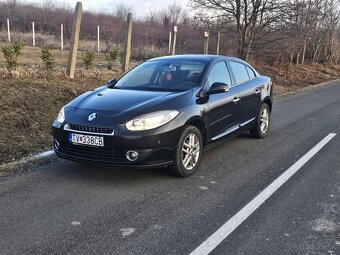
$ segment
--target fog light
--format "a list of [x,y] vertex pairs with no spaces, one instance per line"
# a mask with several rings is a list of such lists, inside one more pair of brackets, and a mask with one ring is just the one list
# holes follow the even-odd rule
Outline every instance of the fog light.
[[130,150],[126,152],[126,158],[130,161],[136,161],[138,159],[139,153],[136,151]]
[[57,150],[59,150],[60,146],[60,144],[55,138],[54,143],[54,148]]

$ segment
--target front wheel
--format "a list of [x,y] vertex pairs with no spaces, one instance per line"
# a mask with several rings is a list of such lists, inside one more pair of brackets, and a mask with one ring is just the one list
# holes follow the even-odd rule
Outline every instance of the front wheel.
[[202,136],[200,130],[193,126],[187,126],[181,136],[177,145],[176,152],[174,159],[174,163],[170,167],[170,171],[174,174],[181,177],[187,177],[195,173],[200,163],[203,151],[203,143]]
[[269,106],[265,103],[263,103],[257,116],[255,125],[250,129],[250,134],[251,132],[252,137],[257,138],[263,138],[268,134],[270,122],[270,111]]

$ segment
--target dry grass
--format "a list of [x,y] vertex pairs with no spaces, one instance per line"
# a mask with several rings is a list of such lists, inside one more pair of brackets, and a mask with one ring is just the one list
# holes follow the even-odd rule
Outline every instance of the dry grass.
[[279,95],[289,93],[303,88],[339,78],[340,78],[340,65],[325,66],[321,65],[305,65],[280,67],[272,66],[266,66],[258,65],[257,68],[260,73],[268,76],[272,78],[275,87],[274,94]]
[[[35,42],[37,47],[41,47],[46,45],[50,45],[53,49],[60,49],[61,47],[60,37],[58,33],[58,36],[39,33],[36,33],[35,38]],[[17,40],[24,40],[27,46],[33,46],[32,37],[32,33],[11,32],[11,41],[13,42]],[[78,49],[81,51],[97,51],[97,40],[80,40]],[[115,45],[109,42],[100,41],[100,51],[105,53],[109,51]],[[8,42],[8,36],[6,31],[0,31],[0,42]],[[64,43],[63,47],[65,51],[69,49],[69,42],[64,37]]]
[[[43,68],[43,63],[41,59],[41,48],[35,47],[25,46],[22,57],[21,56],[20,61],[21,67],[38,68]],[[66,68],[68,57],[68,50],[63,50],[52,49],[51,52],[56,61],[56,65],[57,69],[60,68]],[[94,69],[107,69],[108,62],[105,58],[108,54],[100,53],[96,53],[96,56],[94,64]],[[78,50],[77,59],[77,67],[80,71],[83,67],[83,63],[82,58],[84,52]],[[5,59],[1,53],[0,60],[0,67],[5,68],[6,64]],[[117,71],[121,69],[121,63],[117,60],[114,64],[114,70]],[[0,47],[7,44],[1,43],[0,42]],[[132,65],[136,65],[136,62],[133,62]]]
[[[32,33],[27,33],[11,32],[11,41],[24,40],[27,47],[30,51],[47,45],[56,50],[56,54],[59,55],[58,51],[61,51],[61,44],[60,40],[59,35],[55,36],[46,34],[36,33],[36,40],[35,38],[37,48],[33,47],[32,37]],[[145,60],[150,58],[167,54],[168,48],[166,47],[162,48],[156,47],[153,45],[141,45],[140,43],[137,45],[133,45],[132,50],[132,59],[139,60]],[[92,51],[97,52],[97,40],[83,40],[79,40],[78,50],[81,52],[86,51]],[[120,48],[122,52],[123,48],[122,45],[116,44],[109,41],[105,41],[101,40],[100,43],[100,52],[105,54],[99,54],[99,59],[105,59],[101,57],[109,52],[113,48]],[[5,44],[7,41],[7,31],[0,31],[0,46]],[[69,43],[66,39],[64,42],[64,55],[68,56],[67,55],[67,51],[69,50]]]

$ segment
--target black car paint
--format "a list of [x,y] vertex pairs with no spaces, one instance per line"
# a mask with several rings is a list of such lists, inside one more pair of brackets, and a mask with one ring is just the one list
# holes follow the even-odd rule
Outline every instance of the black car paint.
[[[101,160],[93,160],[90,155],[86,158],[72,155],[56,150],[58,156],[69,159],[99,163],[106,163],[119,166],[144,167],[155,167],[171,164],[177,143],[186,125],[191,124],[198,126],[202,132],[204,143],[206,147],[220,140],[240,133],[253,125],[261,103],[265,101],[271,106],[272,102],[272,86],[270,78],[260,75],[250,65],[243,61],[235,58],[216,56],[185,55],[181,56],[160,57],[156,59],[173,59],[173,58],[204,61],[208,62],[198,85],[190,90],[181,92],[146,91],[115,89],[108,86],[104,86],[92,91],[87,92],[73,100],[65,108],[65,123],[70,123],[80,125],[100,127],[113,127],[115,136],[104,136],[105,146],[110,149],[119,148],[125,151],[132,149],[137,150],[145,149],[147,152],[138,160],[134,162],[123,160],[116,162]],[[233,83],[228,92],[208,95],[208,88],[205,83],[210,71],[215,64],[222,61],[237,61],[253,69],[257,76],[253,79],[235,86],[235,79],[229,65],[228,67]],[[180,113],[175,119],[160,127],[151,130],[141,131],[130,131],[125,128],[125,122],[144,114],[162,110],[176,110]],[[53,125],[53,136],[61,143],[68,143],[68,132],[63,129],[64,125],[56,122]],[[97,112],[97,118],[90,123],[87,119],[92,112]],[[237,98],[241,100],[237,103],[232,101]],[[261,92],[256,94],[257,89]]]

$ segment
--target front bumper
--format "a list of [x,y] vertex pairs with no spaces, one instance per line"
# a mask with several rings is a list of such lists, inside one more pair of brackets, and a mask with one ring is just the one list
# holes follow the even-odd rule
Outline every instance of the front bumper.
[[[70,131],[64,130],[64,125],[56,122],[52,126],[54,140],[55,144],[54,148],[57,156],[70,160],[90,163],[139,168],[146,168],[159,167],[172,164],[177,144],[183,130],[181,127],[173,128],[163,128],[162,130],[148,131],[144,133],[139,132],[138,134],[131,132],[124,133],[118,132],[111,136],[103,135],[104,139],[104,147],[95,147],[79,145],[76,145],[69,142],[68,133],[70,132],[83,134],[81,131]],[[126,157],[126,152],[130,150],[138,151],[139,155],[138,160],[131,162]],[[100,134],[96,134],[96,136],[101,136]]]

